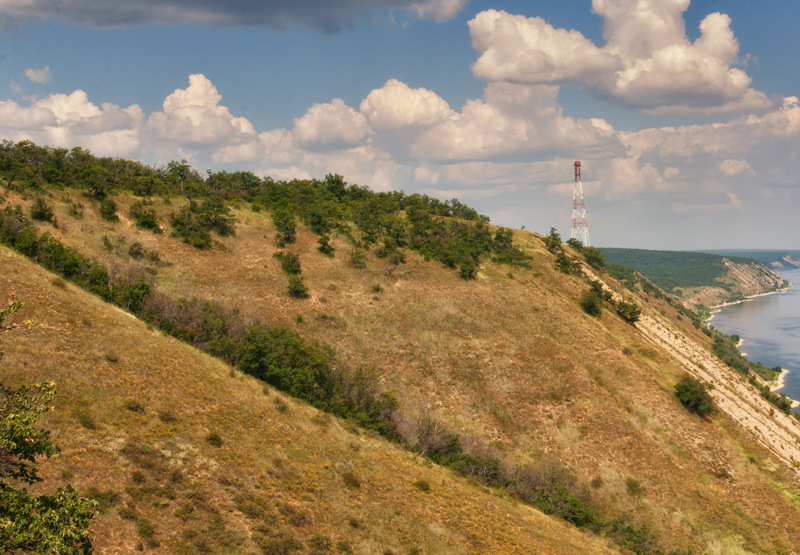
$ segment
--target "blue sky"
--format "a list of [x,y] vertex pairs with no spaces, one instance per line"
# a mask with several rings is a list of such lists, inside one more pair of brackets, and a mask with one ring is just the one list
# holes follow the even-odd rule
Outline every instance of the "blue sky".
[[748,0],[577,0],[559,1],[375,0],[266,0],[238,4],[219,0],[74,0],[62,5],[44,0],[1,0],[0,13],[0,138],[69,147],[82,146],[99,155],[132,158],[156,165],[186,158],[197,170],[243,169],[280,179],[322,177],[330,171],[377,190],[399,189],[447,198],[456,197],[491,217],[493,223],[545,232],[553,225],[569,237],[573,160],[580,160],[593,245],[670,249],[719,248],[799,248],[800,225],[794,212],[800,204],[800,104],[800,54],[796,32],[800,2],[779,0],[759,4]]

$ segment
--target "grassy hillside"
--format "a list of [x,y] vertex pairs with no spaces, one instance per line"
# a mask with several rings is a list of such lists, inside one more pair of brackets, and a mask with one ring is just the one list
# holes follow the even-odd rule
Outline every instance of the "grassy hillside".
[[15,385],[50,380],[59,388],[54,410],[43,423],[63,451],[40,465],[44,480],[37,492],[70,483],[102,504],[92,526],[95,547],[99,553],[144,551],[168,553],[283,553],[288,551],[383,553],[450,553],[613,552],[608,543],[430,463],[407,451],[298,402],[184,344],[152,330],[121,311],[41,270],[18,254],[0,246],[0,289],[14,291],[25,304],[18,317],[36,320],[34,329],[23,328],[3,336],[3,382]]
[[[41,324],[31,332],[4,335],[7,368],[13,359],[16,382],[56,376],[65,395],[48,423],[58,430],[58,440],[83,460],[77,485],[120,496],[97,526],[126,545],[146,541],[149,522],[163,551],[185,543],[189,552],[205,541],[213,552],[255,549],[264,542],[298,541],[309,551],[319,542],[344,542],[356,552],[459,552],[572,552],[573,542],[596,542],[599,535],[637,552],[790,552],[800,534],[798,423],[770,407],[741,374],[713,360],[711,331],[655,289],[628,291],[602,271],[586,267],[577,251],[550,252],[539,235],[525,231],[505,232],[478,220],[437,213],[426,222],[417,207],[397,205],[367,242],[368,214],[359,211],[363,226],[345,218],[325,231],[333,252],[324,253],[313,219],[296,220],[295,242],[281,243],[280,196],[256,204],[240,199],[230,202],[234,234],[215,234],[201,250],[171,235],[175,215],[188,205],[185,199],[169,193],[147,205],[166,232],[158,234],[135,225],[130,209],[143,198],[121,190],[114,195],[119,221],[103,219],[100,202],[67,187],[39,190],[53,210],[57,225],[43,221],[36,227],[107,270],[108,285],[97,294],[146,314],[156,298],[163,315],[182,306],[196,309],[181,333],[190,341],[240,365],[226,338],[246,341],[244,330],[255,320],[287,330],[331,353],[332,375],[368,375],[370,391],[390,393],[398,402],[388,443],[354,424],[372,418],[348,409],[342,422],[292,401],[220,362],[147,328],[141,322],[26,264],[18,255],[3,251],[13,270],[0,285],[16,291]],[[687,411],[673,396],[674,385],[688,372],[716,386],[711,392],[720,410],[707,420]],[[642,309],[642,319],[633,326],[598,296],[599,316],[589,316],[581,306],[594,278],[603,282],[610,298],[624,298]],[[279,252],[296,255],[307,296],[291,295]],[[28,215],[37,197],[18,185],[5,188],[4,199]],[[545,519],[521,500],[596,532],[590,537]],[[192,487],[172,486],[167,471],[185,456]],[[491,250],[470,251],[458,238],[475,237]],[[246,530],[241,544],[222,543],[228,530]],[[451,493],[438,504],[430,500],[439,483]],[[520,515],[514,526],[501,533],[503,515]],[[93,436],[96,442],[93,458],[79,449]],[[253,497],[236,498],[236,491],[252,487]],[[28,340],[46,332],[50,339],[37,345]],[[477,481],[498,485],[490,494]],[[329,397],[311,399],[330,409]],[[202,490],[198,503],[185,491]],[[417,235],[401,236],[400,229],[417,229]],[[214,522],[218,533],[200,533]],[[464,483],[452,471],[473,476]],[[137,305],[137,290],[149,301]],[[591,516],[581,521],[576,506]],[[590,550],[609,544],[586,543]]]

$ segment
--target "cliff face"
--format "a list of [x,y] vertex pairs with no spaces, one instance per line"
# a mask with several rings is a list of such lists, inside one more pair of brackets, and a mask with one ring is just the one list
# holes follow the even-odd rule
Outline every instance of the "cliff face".
[[773,269],[779,269],[800,268],[800,258],[788,254],[775,261],[771,262],[770,265]]
[[683,290],[684,294],[683,299],[687,302],[693,304],[702,304],[708,306],[714,306],[756,295],[777,291],[788,286],[784,279],[775,274],[762,263],[755,261],[750,262],[734,261],[725,257],[723,261],[726,271],[722,277],[715,279],[720,285],[699,287],[689,291]]

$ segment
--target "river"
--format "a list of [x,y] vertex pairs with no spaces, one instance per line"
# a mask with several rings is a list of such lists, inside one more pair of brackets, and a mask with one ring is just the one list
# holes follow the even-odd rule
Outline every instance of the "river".
[[785,379],[785,387],[778,391],[795,400],[800,400],[800,269],[774,271],[780,276],[793,284],[792,288],[784,292],[756,297],[742,303],[721,307],[712,317],[710,323],[719,330],[728,335],[737,334],[743,340],[740,349],[750,361],[759,362],[768,367],[778,366],[789,371]]

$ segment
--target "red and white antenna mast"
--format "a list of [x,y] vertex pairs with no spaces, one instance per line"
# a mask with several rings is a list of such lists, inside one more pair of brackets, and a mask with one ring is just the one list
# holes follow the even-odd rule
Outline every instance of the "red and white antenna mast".
[[581,178],[581,164],[579,160],[574,162],[575,183],[573,191],[572,223],[571,228],[571,238],[578,239],[585,246],[590,246],[589,234]]

